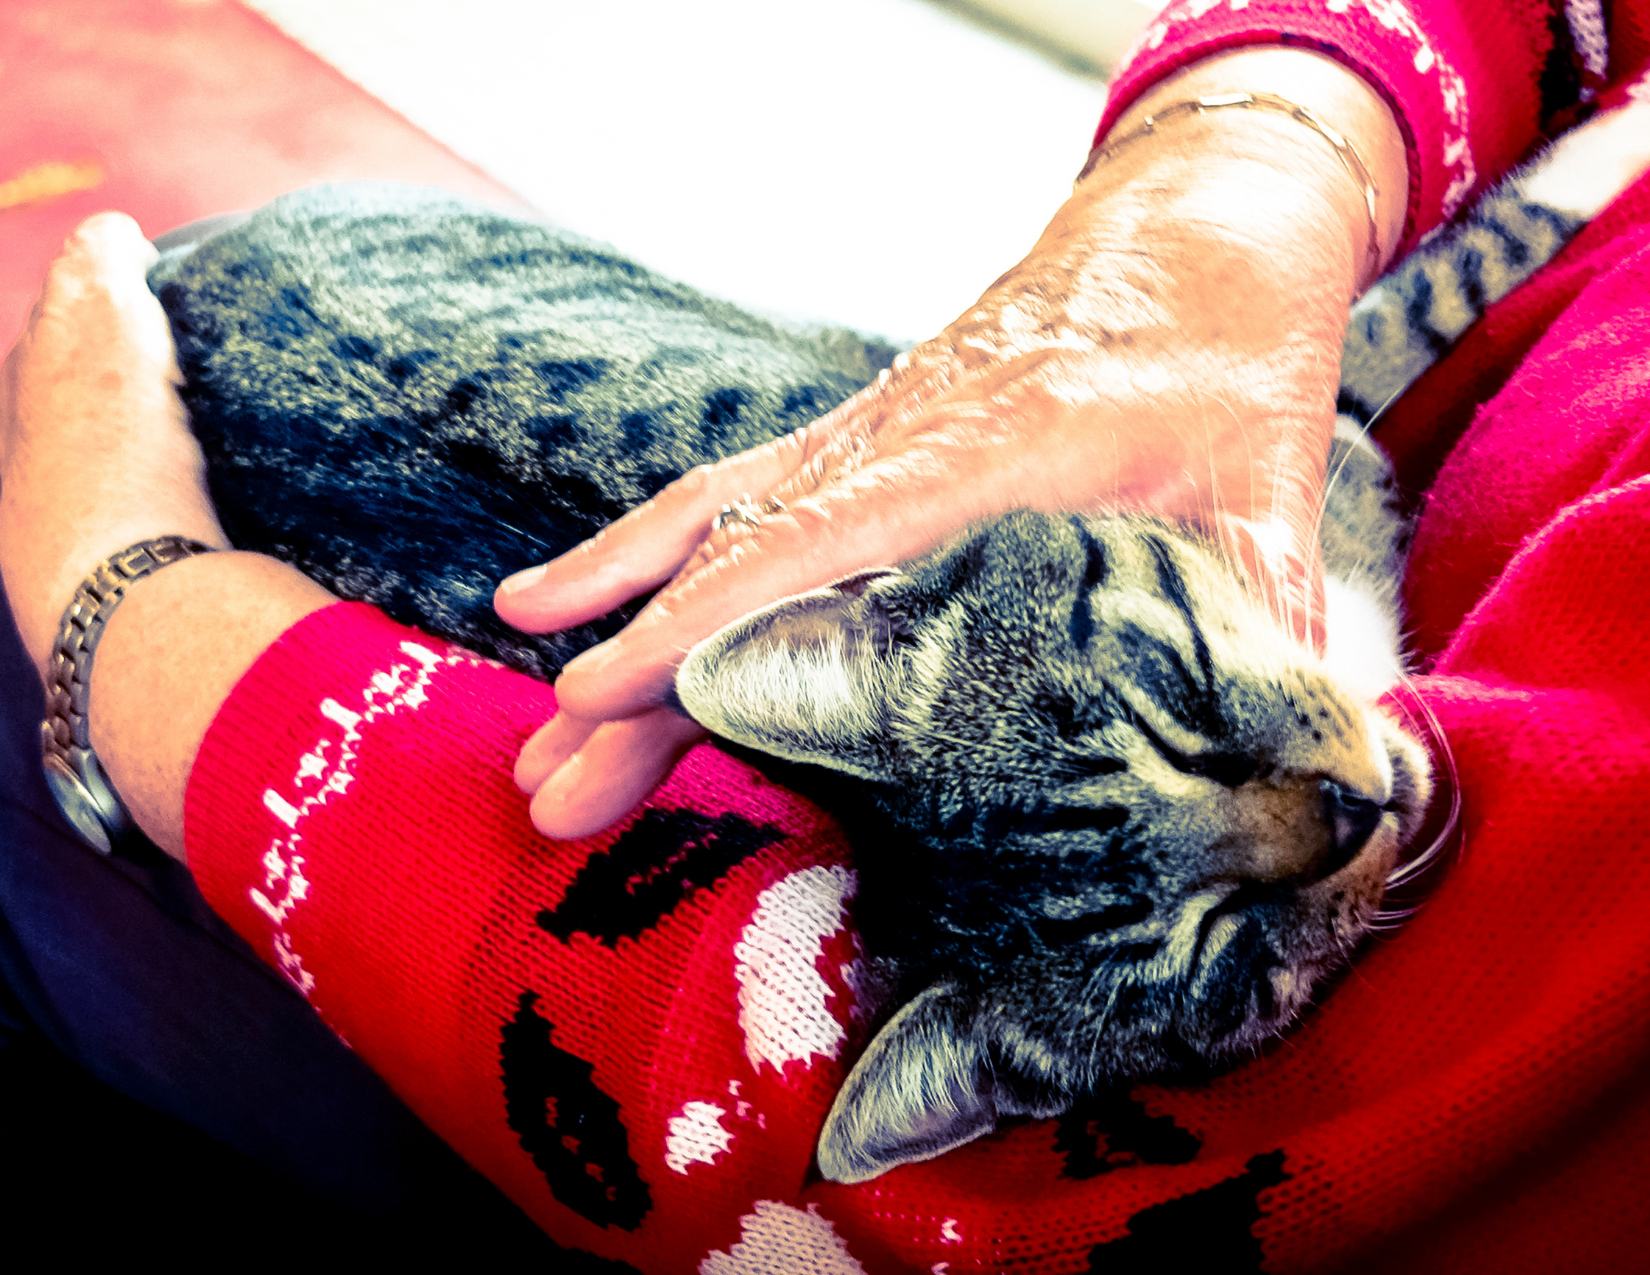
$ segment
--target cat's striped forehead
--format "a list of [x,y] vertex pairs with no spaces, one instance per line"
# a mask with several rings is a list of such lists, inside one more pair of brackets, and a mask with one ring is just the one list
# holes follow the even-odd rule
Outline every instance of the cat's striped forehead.
[[824,765],[920,795],[942,826],[966,809],[1037,808],[1096,777],[1113,776],[1110,788],[1175,789],[1186,774],[1233,783],[1271,771],[1312,772],[1382,801],[1378,756],[1365,711],[1327,677],[1320,662],[1268,615],[1236,572],[1204,541],[1150,520],[1056,516],[1024,511],[998,518],[902,571],[879,571],[774,604],[730,626],[691,651],[678,674],[677,690],[687,711],[719,733],[770,754]]
[[958,762],[957,745],[967,743],[974,772],[1022,772],[1034,783],[1060,758],[1119,719],[1142,724],[1173,751],[1264,747],[1272,764],[1307,764],[1335,736],[1350,735],[1354,751],[1369,752],[1364,714],[1322,674],[1320,662],[1272,617],[1224,559],[1207,542],[1147,519],[1049,517],[1023,512],[992,524],[939,560],[885,585],[888,604],[911,615],[903,695],[893,709],[899,731],[916,753],[941,766]]
[[1213,545],[1150,520],[1058,518],[1025,512],[999,521],[877,591],[908,637],[891,723],[900,770],[878,804],[910,834],[886,871],[906,907],[865,924],[923,979],[942,969],[951,984],[1012,1019],[1026,1044],[1007,1065],[1039,1086],[1073,1083],[1072,1076],[1169,1066],[1177,1050],[1203,1057],[1248,1046],[1294,1012],[1377,905],[1402,824],[1425,806],[1425,765],[1375,710],[1331,679],[1321,660],[1280,625]]

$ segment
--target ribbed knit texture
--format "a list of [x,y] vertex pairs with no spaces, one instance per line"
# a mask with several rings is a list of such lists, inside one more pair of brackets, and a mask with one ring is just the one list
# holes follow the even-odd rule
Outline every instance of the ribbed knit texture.
[[[1643,181],[1430,374],[1391,426],[1403,474],[1427,482],[1407,600],[1431,668],[1397,704],[1434,738],[1443,784],[1433,823],[1459,799],[1450,857],[1412,922],[1373,943],[1317,1012],[1259,1058],[1202,1088],[1139,1087],[1054,1120],[1022,1125],[854,1188],[809,1176],[814,1137],[862,1034],[851,862],[831,823],[805,803],[707,746],[690,754],[664,788],[618,830],[582,843],[536,837],[508,774],[518,745],[555,707],[551,691],[346,604],[313,615],[268,650],[226,703],[203,746],[188,793],[189,856],[208,898],[441,1135],[562,1241],[649,1272],[1049,1271],[1642,1271],[1650,1248],[1645,1182],[1650,1109],[1650,530],[1650,181]],[[1257,2],[1244,9],[1207,5],[1203,21],[1264,27],[1273,11],[1330,12]],[[1468,41],[1456,65],[1490,56]],[[1421,183],[1437,199],[1444,165]]]
[[[1175,0],[1143,29],[1133,48],[1116,66],[1096,141],[1102,139],[1120,114],[1162,77],[1213,53],[1258,44],[1284,44],[1324,53],[1346,63],[1384,93],[1403,127],[1410,170],[1409,208],[1402,253],[1423,233],[1447,219],[1524,155],[1548,122],[1566,122],[1579,95],[1596,87],[1574,47],[1561,0],[1296,0]],[[1621,0],[1616,7],[1634,8],[1634,0]],[[1335,163],[1326,146],[1325,164]]]

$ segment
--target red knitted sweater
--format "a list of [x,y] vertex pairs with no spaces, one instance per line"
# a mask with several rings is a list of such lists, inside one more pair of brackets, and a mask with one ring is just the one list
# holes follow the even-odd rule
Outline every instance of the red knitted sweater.
[[[1650,1094],[1650,362],[1650,178],[1634,187],[1528,286],[1502,304],[1396,408],[1385,434],[1409,483],[1426,488],[1407,599],[1428,671],[1402,706],[1431,727],[1462,844],[1415,919],[1365,952],[1351,977],[1286,1040],[1206,1088],[1143,1087],[1048,1122],[1025,1124],[854,1188],[809,1173],[816,1131],[861,1037],[849,853],[824,815],[710,747],[702,747],[618,830],[578,844],[539,838],[509,777],[515,750],[555,707],[552,691],[348,604],[326,609],[293,628],[262,657],[227,701],[201,749],[187,799],[189,856],[205,893],[427,1121],[561,1242],[651,1272],[1314,1270],[1337,1268],[1529,1272],[1643,1270],[1650,1261]],[[1117,83],[1108,117],[1144,84],[1223,43],[1286,38],[1337,51],[1387,87],[1412,143],[1414,229],[1424,232],[1472,183],[1491,179],[1532,141],[1561,61],[1577,86],[1603,81],[1601,57],[1543,4],[1509,0],[1404,5],[1398,0],[1181,0],[1162,15]],[[1616,0],[1612,57],[1636,68],[1650,48],[1650,3]],[[1566,6],[1584,38],[1596,3]]]

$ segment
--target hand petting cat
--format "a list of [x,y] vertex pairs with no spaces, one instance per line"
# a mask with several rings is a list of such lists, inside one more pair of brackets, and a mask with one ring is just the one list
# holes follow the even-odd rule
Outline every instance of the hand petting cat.
[[[525,745],[515,769],[539,830],[558,838],[585,835],[616,821],[653,788],[704,732],[663,705],[677,666],[692,645],[757,607],[862,570],[918,557],[980,518],[1009,510],[1135,510],[1201,526],[1230,550],[1297,633],[1321,642],[1321,579],[1316,534],[1344,328],[1352,299],[1378,275],[1362,193],[1323,140],[1295,122],[1244,110],[1202,115],[1121,147],[1076,189],[1028,254],[945,332],[905,354],[874,385],[794,435],[688,475],[571,553],[505,581],[495,600],[501,618],[532,633],[580,624],[654,588],[661,591],[626,630],[571,662],[556,685],[561,712]],[[1125,136],[1148,113],[1194,96],[1241,89],[1277,93],[1312,109],[1353,141],[1375,178],[1382,259],[1400,240],[1407,188],[1403,144],[1388,108],[1360,78],[1318,55],[1268,48],[1214,57],[1156,88],[1120,120],[1111,137]],[[758,515],[711,520],[729,504]]]

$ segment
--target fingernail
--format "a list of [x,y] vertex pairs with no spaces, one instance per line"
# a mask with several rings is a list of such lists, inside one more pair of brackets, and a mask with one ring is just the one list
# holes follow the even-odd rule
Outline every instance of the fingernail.
[[498,587],[498,592],[505,595],[512,595],[537,585],[547,573],[547,564],[540,564],[515,573],[503,580]]
[[557,840],[577,840],[593,835],[613,820],[604,818],[599,808],[594,814],[579,809],[578,800],[585,772],[585,758],[576,752],[551,776],[532,799],[529,809],[531,822],[542,834]]

